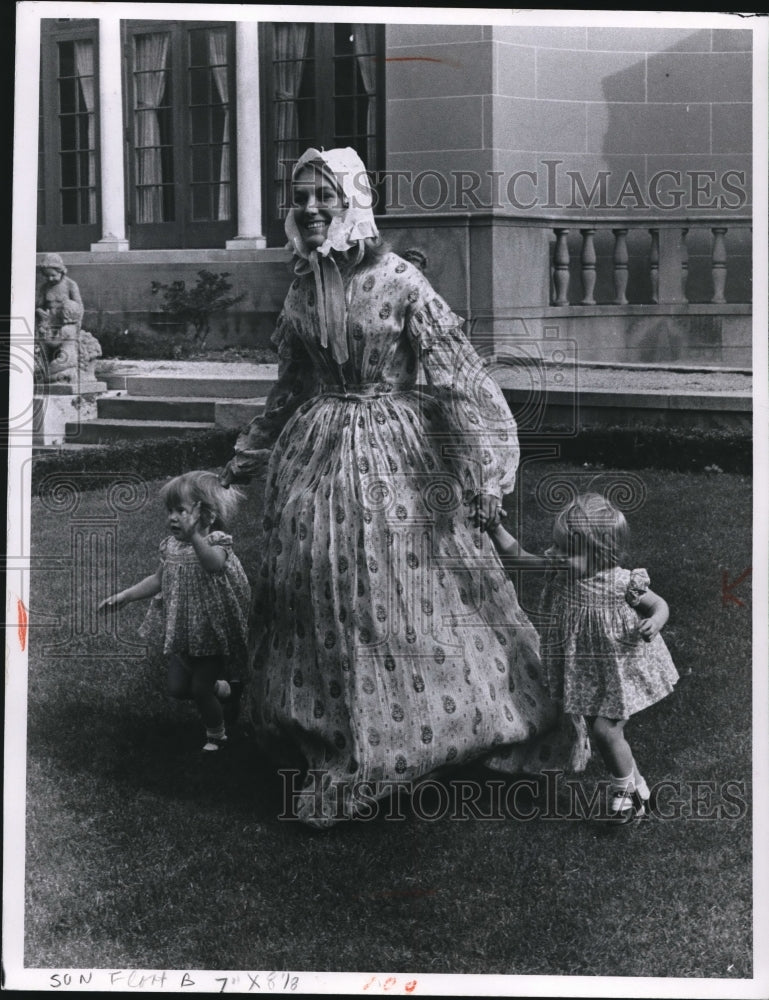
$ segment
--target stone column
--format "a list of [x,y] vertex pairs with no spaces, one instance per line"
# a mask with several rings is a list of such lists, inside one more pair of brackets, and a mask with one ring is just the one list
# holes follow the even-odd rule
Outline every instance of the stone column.
[[238,21],[236,25],[236,95],[237,123],[236,133],[237,151],[237,236],[226,242],[226,249],[240,249],[263,248],[267,245],[262,231],[261,162],[258,21]]
[[99,18],[99,108],[102,238],[96,243],[91,245],[91,251],[128,251],[129,244],[126,238],[125,221],[124,140],[124,127],[122,107],[122,61],[120,22],[118,17],[104,16]]

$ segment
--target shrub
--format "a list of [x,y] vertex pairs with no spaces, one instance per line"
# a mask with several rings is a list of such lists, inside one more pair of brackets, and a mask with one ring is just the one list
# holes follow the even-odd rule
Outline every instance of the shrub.
[[680,428],[672,426],[651,426],[637,425],[633,427],[617,426],[589,428],[572,437],[564,427],[562,437],[558,436],[558,427],[549,428],[547,438],[521,435],[522,446],[540,447],[545,443],[558,445],[560,458],[578,463],[603,464],[627,469],[656,468],[677,471],[713,471],[715,465],[720,471],[752,474],[753,442],[751,433],[746,430]]
[[[731,472],[750,475],[752,471],[752,438],[746,433],[726,431],[700,431],[638,426],[634,428],[615,427],[586,430],[576,437],[522,438],[522,452],[541,451],[543,444],[560,446],[559,458],[580,464],[603,465],[628,469],[650,468],[708,473]],[[214,429],[192,437],[118,441],[109,445],[97,445],[76,450],[44,453],[35,456],[32,467],[32,486],[35,491],[45,477],[54,473],[71,473],[78,489],[86,490],[104,487],[107,473],[117,479],[122,472],[134,472],[148,479],[176,475],[188,469],[221,467],[231,458],[237,430]]]
[[210,319],[213,314],[224,311],[244,298],[246,293],[235,296],[226,295],[233,286],[226,280],[230,272],[215,273],[205,270],[200,270],[195,286],[188,289],[184,280],[177,280],[168,285],[154,280],[151,284],[152,295],[161,294],[163,299],[161,306],[162,311],[186,324],[192,325],[194,331],[194,342],[199,346],[204,345],[210,330]]
[[55,473],[71,475],[73,484],[80,490],[103,488],[108,482],[107,476],[113,476],[116,481],[122,473],[135,473],[148,480],[176,475],[189,469],[222,467],[232,455],[237,430],[216,429],[193,436],[174,438],[117,441],[110,444],[35,455],[32,466],[32,488],[35,492],[46,477]]

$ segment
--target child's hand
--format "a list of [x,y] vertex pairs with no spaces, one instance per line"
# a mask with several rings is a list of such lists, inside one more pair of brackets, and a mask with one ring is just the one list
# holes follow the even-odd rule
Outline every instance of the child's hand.
[[180,510],[178,517],[179,527],[179,535],[181,540],[189,542],[196,533],[202,531],[201,520],[201,505],[199,501],[191,505],[189,512],[186,509]]
[[111,608],[119,608],[124,602],[123,594],[122,592],[111,595],[102,601],[98,606],[97,612],[107,611]]
[[568,555],[554,546],[550,546],[544,553],[544,558],[547,564],[547,568],[553,570],[568,570],[571,566],[571,561]]
[[490,494],[478,493],[470,503],[471,509],[471,515],[474,526],[479,527],[483,531],[491,533],[500,525],[500,521],[505,515],[504,509],[497,497]]
[[646,642],[650,642],[660,631],[661,627],[661,623],[657,622],[653,617],[643,619],[638,626],[638,632]]

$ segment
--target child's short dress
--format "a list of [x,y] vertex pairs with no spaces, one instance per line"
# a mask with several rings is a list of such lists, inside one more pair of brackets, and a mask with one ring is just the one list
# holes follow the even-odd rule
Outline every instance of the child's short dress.
[[626,719],[670,694],[679,677],[663,638],[659,634],[647,643],[637,630],[642,619],[634,608],[649,587],[649,577],[644,569],[629,570],[616,567],[587,578],[574,578],[565,573],[552,573],[544,588],[540,609],[545,619],[542,624],[542,661],[551,695],[563,702],[564,711],[568,713],[617,719]]
[[207,536],[208,544],[225,548],[227,558],[221,571],[211,572],[202,567],[191,544],[168,535],[159,545],[160,559],[163,567],[162,592],[153,599],[139,632],[141,636],[162,649],[166,655],[174,652],[194,656],[218,655],[228,659],[233,667],[242,671],[246,661],[246,646],[250,597],[250,586],[243,567],[232,549],[232,537],[221,531],[213,531]]

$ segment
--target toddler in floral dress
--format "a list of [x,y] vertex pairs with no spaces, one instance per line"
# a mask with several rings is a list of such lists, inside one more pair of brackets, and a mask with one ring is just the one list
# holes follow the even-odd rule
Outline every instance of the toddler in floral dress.
[[241,692],[241,680],[225,680],[234,663],[245,661],[250,588],[244,569],[232,549],[232,537],[221,529],[226,525],[243,495],[238,489],[222,487],[215,473],[194,470],[170,480],[159,493],[167,508],[170,534],[160,544],[160,563],[155,573],[129,588],[105,599],[99,608],[111,608],[144,598],[153,599],[139,634],[161,646],[168,662],[168,691],[173,698],[194,700],[206,729],[203,751],[215,752],[227,744],[223,703],[236,709]]
[[623,731],[628,718],[672,692],[679,676],[660,633],[670,614],[666,601],[649,589],[650,580],[645,569],[627,570],[619,564],[629,533],[624,515],[599,493],[578,495],[555,519],[552,547],[545,552],[545,562],[524,552],[516,540],[500,525],[491,532],[496,547],[503,554],[549,566],[548,578],[543,591],[540,610],[550,622],[542,646],[542,661],[551,695],[562,703],[565,713],[584,716],[611,777],[610,817],[621,821],[645,814],[650,791],[637,766]]

